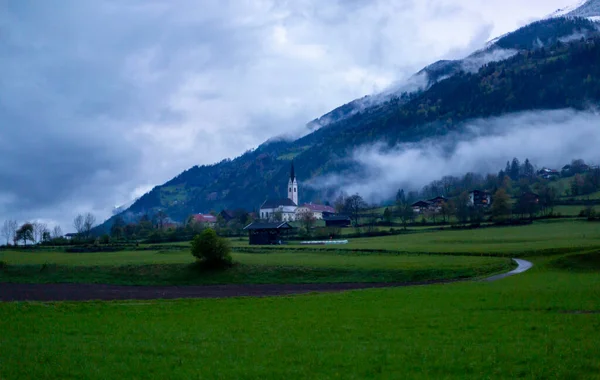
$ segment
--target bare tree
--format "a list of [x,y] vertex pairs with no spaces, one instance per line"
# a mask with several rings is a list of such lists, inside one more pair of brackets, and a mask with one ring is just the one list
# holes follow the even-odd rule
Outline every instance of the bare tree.
[[359,224],[360,217],[363,212],[367,207],[366,203],[360,195],[356,194],[345,199],[344,208],[344,212],[348,214],[352,220],[356,228]]
[[0,231],[1,235],[6,239],[6,245],[10,244],[11,241],[15,242],[15,238],[16,232],[18,228],[18,222],[15,220],[6,220],[2,226],[2,227]]
[[84,233],[86,237],[89,237],[92,229],[95,226],[96,220],[95,216],[90,213],[87,213],[84,218],[84,223],[83,225],[84,229]]
[[54,227],[52,233],[52,238],[55,239],[62,237],[63,235],[61,227],[58,225]]
[[45,223],[38,222],[34,222],[32,223],[33,227],[33,231],[34,243],[41,242],[43,237],[44,233],[48,231],[47,226]]
[[83,234],[84,230],[84,216],[80,214],[76,216],[74,220],[73,225],[76,231],[79,235]]

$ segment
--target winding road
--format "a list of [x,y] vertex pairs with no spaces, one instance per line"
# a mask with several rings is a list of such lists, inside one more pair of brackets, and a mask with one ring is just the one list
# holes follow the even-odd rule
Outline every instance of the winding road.
[[[317,284],[242,284],[191,286],[128,286],[93,284],[32,284],[0,283],[0,301],[80,301],[103,300],[140,300],[163,299],[196,298],[259,297],[304,294],[314,292],[336,292],[361,289],[383,288],[430,285],[458,282],[462,280],[438,280],[433,281],[406,283],[339,283]],[[519,259],[513,259],[518,265],[517,269],[507,273],[489,277],[485,281],[495,281],[524,272],[534,265],[530,262]]]

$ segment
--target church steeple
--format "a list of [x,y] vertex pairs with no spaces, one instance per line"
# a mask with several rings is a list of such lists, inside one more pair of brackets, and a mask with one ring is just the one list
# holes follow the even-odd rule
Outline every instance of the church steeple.
[[288,198],[293,201],[297,206],[298,204],[298,185],[295,173],[294,163],[292,159],[290,174],[290,178],[288,184]]
[[290,179],[293,183],[295,180],[295,175],[294,162],[293,159],[291,163]]

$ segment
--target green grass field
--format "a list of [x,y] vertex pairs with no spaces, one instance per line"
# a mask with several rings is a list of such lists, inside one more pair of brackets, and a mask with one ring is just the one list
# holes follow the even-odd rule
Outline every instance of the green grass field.
[[600,277],[595,273],[557,269],[541,258],[530,272],[493,283],[484,282],[287,297],[206,300],[56,303],[0,303],[0,378],[5,379],[36,379],[166,378],[281,379],[329,378],[350,379],[379,378],[555,378],[592,379],[600,377],[600,363],[597,356],[600,339]]
[[[475,281],[451,284],[284,297],[157,301],[69,302],[44,303],[30,302],[0,303],[0,379],[206,378],[239,379],[286,379],[445,378],[452,379],[509,378],[546,379],[551,378],[600,379],[600,333],[600,223],[562,220],[536,223],[530,226],[458,231],[425,232],[389,237],[357,239],[332,251],[317,251],[315,247],[285,246],[261,253],[234,253],[242,267],[255,269],[258,278],[273,269],[270,279],[286,283],[297,279],[316,282],[354,277],[368,281],[383,273],[456,273],[467,270],[475,271],[497,263],[506,265],[506,258],[442,255],[460,252],[470,255],[529,256],[536,266],[526,273],[494,282]],[[106,267],[122,268],[121,277],[105,277],[127,279],[138,275],[134,268],[154,268],[155,272],[145,273],[146,278],[164,275],[165,268],[186,268],[191,258],[187,252],[172,250],[90,254],[5,252],[4,257],[10,268],[38,268],[51,259],[60,266],[47,265],[45,271],[56,274],[58,280],[68,275],[68,269],[93,271]],[[248,278],[248,273],[239,274],[229,273],[231,282]],[[382,249],[389,252],[369,253],[365,249]],[[248,248],[246,243],[238,242],[238,248]]]
[[232,253],[237,266],[223,272],[202,270],[193,264],[194,260],[189,250],[166,253],[147,251],[104,253],[20,252],[6,252],[4,260],[8,263],[8,268],[0,271],[0,282],[20,282],[51,283],[55,282],[132,284],[137,285],[168,284],[282,283],[351,282],[404,282],[473,277],[509,270],[513,264],[509,260],[500,258],[379,254],[375,255],[360,255],[348,251],[334,252],[304,252],[271,252],[267,254]]
[[[448,227],[444,231],[427,229],[411,233],[391,236],[368,238],[350,239],[348,245],[324,246],[318,246],[322,249],[359,251],[364,250],[383,250],[398,253],[483,255],[513,257],[539,255],[543,254],[575,252],[587,248],[600,248],[600,223],[592,223],[581,220],[570,219],[564,220],[552,220],[538,221],[531,225],[515,227],[496,227],[471,230],[452,230]],[[306,247],[292,243],[280,249],[298,249]],[[247,242],[237,240],[233,246],[240,248],[247,247]]]

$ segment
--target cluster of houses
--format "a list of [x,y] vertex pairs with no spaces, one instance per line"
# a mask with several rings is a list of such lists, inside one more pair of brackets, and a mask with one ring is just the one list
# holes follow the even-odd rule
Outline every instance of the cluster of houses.
[[[414,203],[411,206],[415,214],[434,213],[441,213],[443,204],[448,202],[447,198],[440,196],[435,198],[427,200],[421,200]],[[489,207],[492,203],[492,194],[486,191],[474,190],[469,193],[469,206],[474,207]]]

